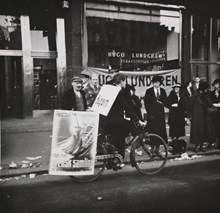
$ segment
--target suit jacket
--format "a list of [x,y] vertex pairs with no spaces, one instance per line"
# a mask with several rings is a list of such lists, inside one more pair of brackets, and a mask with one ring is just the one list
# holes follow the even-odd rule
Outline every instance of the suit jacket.
[[[73,88],[72,88],[68,90],[67,90],[65,94],[64,95],[61,107],[64,110],[70,110],[74,109],[75,111],[76,107],[76,98]],[[87,105],[84,91],[81,90],[80,92],[82,96],[84,105],[85,107],[85,109],[87,109]]]
[[160,88],[160,96],[158,100],[157,99],[154,92],[154,88],[152,87],[146,91],[144,99],[144,103],[147,113],[147,120],[148,124],[147,125],[148,131],[159,135],[166,141],[167,141],[166,125],[165,120],[165,116],[164,105],[167,98],[166,91],[162,88]]

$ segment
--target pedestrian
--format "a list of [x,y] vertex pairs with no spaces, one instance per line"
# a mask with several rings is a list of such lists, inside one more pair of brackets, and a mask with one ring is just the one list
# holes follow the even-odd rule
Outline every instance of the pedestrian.
[[93,104],[99,92],[101,87],[99,85],[98,79],[98,75],[94,73],[94,74],[91,75],[91,77],[90,81],[84,89],[83,87],[84,93],[85,91],[85,96],[88,108],[92,107]]
[[126,84],[126,88],[125,89],[127,94],[126,97],[128,101],[130,101],[132,107],[135,112],[138,116],[141,121],[143,121],[142,114],[141,110],[142,106],[141,100],[135,93],[136,90],[135,87],[128,84]]
[[180,92],[181,86],[182,85],[178,83],[174,85],[173,84],[172,89],[173,89],[168,96],[166,103],[166,107],[170,110],[169,111],[168,123],[170,127],[169,132],[169,134],[173,141],[175,138],[175,140],[179,139],[179,137],[185,136],[185,104]]
[[195,95],[198,94],[199,86],[201,80],[200,77],[197,76],[197,78],[196,76],[192,85],[193,94]]
[[196,152],[200,151],[204,152],[206,151],[203,146],[204,142],[211,143],[212,143],[216,140],[215,134],[215,130],[214,126],[213,117],[208,112],[208,108],[213,106],[208,92],[209,84],[206,82],[200,82],[199,87],[198,94],[194,97],[193,101],[192,116],[190,134],[190,143],[191,143],[195,145],[194,150]]
[[185,83],[182,87],[180,91],[182,99],[183,99],[185,106],[185,112],[186,124],[189,125],[190,125],[190,121],[192,116],[192,106],[193,96],[192,83],[189,81]]
[[85,89],[87,89],[85,88],[89,85],[91,77],[91,73],[87,70],[83,70],[80,74],[80,78],[81,78],[83,82],[82,83],[82,88]]
[[[215,129],[217,140],[217,147],[219,150],[220,146],[220,81],[219,79],[215,79],[212,84],[212,85],[214,89],[211,91],[210,96],[214,106],[217,107],[218,107],[218,113],[215,114],[213,118],[214,120]],[[211,144],[208,146],[211,147]]]
[[[165,141],[167,143],[166,123],[165,120],[165,109],[164,105],[167,98],[166,92],[165,89],[161,88],[161,86],[163,82],[163,77],[161,76],[153,76],[152,81],[153,85],[154,86],[149,89],[147,89],[144,98],[144,102],[145,108],[147,112],[147,130],[148,132],[157,134],[162,137]],[[153,148],[152,146],[152,154],[160,156],[159,152],[159,148],[158,146],[154,146]]]
[[72,83],[71,81],[72,88],[66,91],[63,98],[62,105],[62,109],[67,110],[81,111],[85,111],[87,108],[86,100],[85,98],[85,94],[83,90],[82,89],[82,85],[83,81],[82,80],[79,76],[76,76],[72,78]]

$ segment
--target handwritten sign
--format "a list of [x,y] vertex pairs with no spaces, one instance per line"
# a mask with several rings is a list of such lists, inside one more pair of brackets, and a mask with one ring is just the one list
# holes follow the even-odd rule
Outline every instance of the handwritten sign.
[[92,111],[96,112],[97,113],[101,114],[105,116],[107,116],[118,94],[120,90],[120,88],[112,85],[103,85],[94,102],[92,107]]

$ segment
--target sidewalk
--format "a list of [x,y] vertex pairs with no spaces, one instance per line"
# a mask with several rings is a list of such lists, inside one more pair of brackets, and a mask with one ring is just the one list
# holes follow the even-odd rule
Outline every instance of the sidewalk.
[[[1,121],[1,178],[13,177],[23,175],[28,175],[32,173],[39,174],[44,174],[48,173],[49,164],[50,156],[52,128],[53,115],[53,111],[35,111],[33,118],[19,119],[7,119]],[[220,150],[213,148],[204,153],[200,152],[196,153],[193,152],[193,146],[187,142],[187,152],[188,156],[196,155],[209,155],[220,154]],[[187,135],[184,139],[188,142],[189,138],[189,127],[186,127],[186,131]],[[126,152],[125,159],[125,163],[129,164],[129,154],[130,153]],[[180,157],[180,155],[169,155],[169,158],[173,158]],[[13,166],[14,163],[15,168],[9,168],[9,165]]]

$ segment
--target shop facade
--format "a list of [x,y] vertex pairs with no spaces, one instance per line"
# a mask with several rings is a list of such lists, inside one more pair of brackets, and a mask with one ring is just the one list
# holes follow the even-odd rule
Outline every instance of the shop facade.
[[99,74],[100,84],[104,84],[113,71],[118,70],[127,73],[129,83],[138,87],[140,97],[150,84],[151,76],[156,73],[165,74],[165,86],[171,87],[174,83],[192,81],[197,75],[211,83],[216,78],[220,78],[220,14],[211,8],[202,7],[199,11],[195,5],[185,1],[129,1],[99,1],[59,0],[55,3],[48,0],[46,5],[33,3],[33,0],[31,6],[25,12],[20,8],[18,14],[14,14],[13,10],[8,9],[7,13],[0,12],[0,58],[1,72],[3,72],[2,91],[4,115],[10,115],[24,118],[33,115],[33,110],[55,109],[59,108],[63,93],[70,85],[70,80],[74,75],[78,75],[85,69]]

